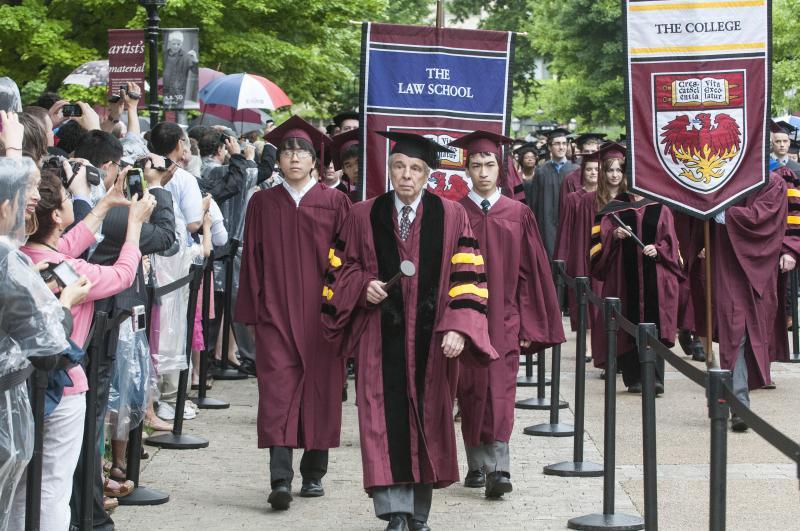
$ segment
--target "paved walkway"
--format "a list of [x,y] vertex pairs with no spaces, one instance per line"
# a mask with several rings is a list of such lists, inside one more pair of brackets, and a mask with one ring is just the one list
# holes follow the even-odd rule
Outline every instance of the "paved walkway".
[[[185,432],[209,438],[208,449],[184,451],[150,449],[151,459],[143,462],[142,483],[170,492],[171,502],[158,507],[120,507],[113,515],[119,530],[258,530],[283,529],[380,530],[384,527],[373,515],[372,504],[362,489],[356,408],[351,399],[344,406],[341,448],[331,451],[329,473],[324,482],[327,495],[319,499],[296,498],[289,512],[273,513],[265,501],[269,490],[266,451],[255,448],[256,383],[254,379],[235,382],[216,382],[210,395],[231,401],[231,409],[201,412],[197,419],[185,423]],[[430,524],[436,530],[466,529],[509,530],[565,529],[568,518],[602,510],[602,478],[562,478],[542,475],[544,465],[572,459],[572,438],[526,437],[521,428],[548,421],[548,412],[517,410],[517,423],[511,443],[513,492],[500,502],[483,499],[482,492],[457,485],[435,492]],[[693,530],[708,528],[708,421],[703,390],[668,367],[665,396],[658,399],[659,521],[660,529]],[[752,432],[730,435],[728,455],[728,529],[800,529],[797,471],[794,465]],[[641,464],[641,403],[638,395],[628,395],[619,381],[616,504],[617,512],[640,514],[643,506]],[[778,389],[752,393],[752,408],[795,440],[800,440],[799,403],[800,365],[775,364],[772,369]],[[587,373],[586,460],[600,463],[603,441],[603,382],[594,368]],[[574,344],[569,342],[563,348],[561,397],[574,405]],[[535,388],[519,388],[520,399],[535,395]],[[561,422],[572,423],[572,409],[562,410]],[[458,462],[465,463],[462,447]]]

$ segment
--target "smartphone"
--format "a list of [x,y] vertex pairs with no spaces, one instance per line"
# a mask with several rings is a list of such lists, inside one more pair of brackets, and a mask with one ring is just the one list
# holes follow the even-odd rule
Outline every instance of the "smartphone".
[[66,260],[52,267],[52,271],[57,281],[62,287],[66,287],[78,281],[79,276],[75,270]]
[[146,188],[146,183],[143,177],[143,169],[134,167],[128,171],[127,175],[128,183],[128,197],[132,199],[135,195],[140,200]]
[[134,332],[145,330],[146,326],[146,320],[145,307],[142,305],[137,305],[132,308],[132,324]]
[[71,117],[77,117],[82,116],[82,111],[81,107],[77,104],[65,104],[62,108],[62,116],[66,118]]

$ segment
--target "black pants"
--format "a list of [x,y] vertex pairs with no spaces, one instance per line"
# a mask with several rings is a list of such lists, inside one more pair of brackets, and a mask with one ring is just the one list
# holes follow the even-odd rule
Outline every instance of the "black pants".
[[[270,447],[270,477],[272,486],[281,481],[286,481],[291,484],[294,476],[294,472],[292,462],[293,449],[286,447]],[[304,481],[320,481],[327,473],[329,450],[304,450],[300,465],[300,470],[301,476]]]
[[[635,384],[641,383],[641,366],[637,350],[631,350],[618,357],[618,365],[622,373],[624,386],[629,387]],[[656,361],[656,381],[663,384],[665,367],[663,358],[658,357]]]

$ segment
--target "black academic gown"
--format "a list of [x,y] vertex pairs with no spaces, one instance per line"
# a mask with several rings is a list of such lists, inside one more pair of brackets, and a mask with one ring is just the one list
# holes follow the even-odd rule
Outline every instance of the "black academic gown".
[[558,170],[554,161],[549,161],[538,166],[531,187],[530,200],[529,204],[534,212],[548,257],[552,258],[555,248],[559,215],[560,194],[562,181],[565,176],[575,170],[578,166],[568,161],[564,162]]

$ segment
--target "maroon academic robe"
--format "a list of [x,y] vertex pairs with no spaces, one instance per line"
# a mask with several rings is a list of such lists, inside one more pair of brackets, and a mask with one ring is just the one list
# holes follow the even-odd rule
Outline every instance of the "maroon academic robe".
[[561,184],[560,197],[560,209],[563,209],[565,204],[567,195],[578,191],[582,189],[582,180],[581,167],[580,166],[565,176]]
[[256,369],[259,391],[257,427],[259,448],[281,446],[310,449],[326,449],[339,446],[341,423],[341,395],[343,384],[343,360],[332,354],[333,346],[323,338],[319,308],[319,300],[331,245],[342,226],[350,205],[345,194],[318,183],[308,191],[298,208],[283,184],[254,194],[248,205],[243,244],[239,291],[236,309],[236,321],[255,326]]
[[512,157],[506,157],[505,165],[505,171],[502,175],[503,180],[500,184],[503,196],[525,203],[525,189],[521,177],[514,164]]
[[[326,336],[341,343],[341,356],[356,356],[359,427],[365,489],[400,484],[425,483],[443,488],[459,480],[452,410],[456,389],[459,360],[445,357],[440,346],[446,331],[456,331],[467,337],[467,343],[460,357],[462,361],[485,364],[499,356],[489,341],[487,318],[485,276],[482,257],[463,208],[459,204],[424,192],[406,242],[400,241],[393,192],[352,206],[331,261],[322,308]],[[403,279],[389,291],[389,297],[378,306],[366,302],[366,288],[373,279],[387,280],[399,272],[400,261],[408,259],[416,265],[416,276]]]
[[[600,242],[590,249],[591,271],[592,276],[603,280],[602,297],[619,297],[623,315],[633,323],[651,322],[656,324],[661,341],[670,347],[674,343],[677,327],[678,283],[682,275],[682,265],[671,211],[663,205],[647,200],[631,202],[629,194],[620,194],[598,214]],[[658,259],[654,260],[643,255],[642,250],[631,238],[617,239],[612,235],[617,226],[612,220],[610,213],[615,213],[638,237],[645,245],[654,244],[658,252]],[[605,333],[594,333],[592,337],[593,360],[596,367],[604,367],[608,355]],[[617,342],[619,356],[635,348],[635,340],[623,331],[619,331]]]
[[678,327],[695,333],[701,336],[707,336],[705,285],[705,261],[698,257],[704,246],[704,221],[680,212],[673,212],[675,229],[682,258],[684,263],[683,278],[679,285],[679,296]]
[[746,332],[751,347],[745,351],[749,375],[748,384],[751,389],[762,387],[770,382],[770,333],[774,330],[777,309],[784,308],[778,297],[778,264],[785,234],[787,214],[787,188],[783,179],[771,172],[768,183],[758,191],[749,195],[741,205],[728,208],[725,212],[725,224],[712,223],[711,261],[713,276],[712,284],[714,313],[720,348],[720,364],[723,369],[734,369],[739,345]]
[[486,262],[485,266],[489,289],[493,295],[488,299],[489,337],[500,357],[485,367],[464,363],[459,374],[458,398],[462,416],[461,426],[465,444],[470,447],[502,441],[509,442],[513,427],[516,383],[519,366],[520,340],[532,341],[530,350],[537,351],[565,341],[559,306],[549,264],[533,214],[525,204],[501,196],[487,214],[468,197],[460,202],[466,211]]

